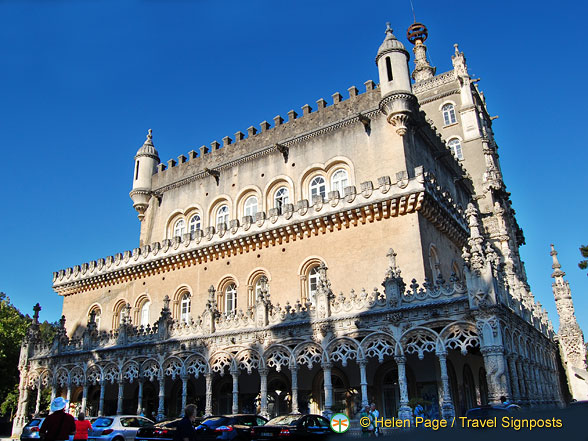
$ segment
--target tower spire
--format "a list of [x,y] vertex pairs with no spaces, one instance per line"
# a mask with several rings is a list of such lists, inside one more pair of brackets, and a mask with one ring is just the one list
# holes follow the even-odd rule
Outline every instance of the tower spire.
[[428,31],[425,25],[422,24],[415,21],[415,23],[410,26],[407,31],[407,39],[414,45],[413,52],[415,56],[415,68],[412,74],[412,78],[417,82],[426,80],[433,77],[436,72],[436,68],[430,65],[427,59],[427,48],[424,43],[428,37]]
[[552,243],[550,254],[553,260],[553,272],[551,276],[554,280],[552,287],[559,319],[559,327],[558,331],[559,343],[562,361],[565,369],[570,391],[574,399],[579,400],[584,400],[588,399],[588,375],[586,361],[586,349],[583,334],[577,322],[569,283],[564,279],[565,273],[561,269],[561,265],[557,257],[558,253]]

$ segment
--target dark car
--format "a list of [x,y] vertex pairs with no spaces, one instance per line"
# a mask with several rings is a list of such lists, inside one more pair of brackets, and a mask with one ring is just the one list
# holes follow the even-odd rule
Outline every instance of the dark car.
[[252,436],[253,440],[288,439],[323,440],[333,433],[330,427],[330,423],[325,417],[318,415],[307,415],[291,414],[277,417],[267,422],[265,425],[254,427],[252,431]]
[[196,436],[198,441],[234,440],[247,441],[251,439],[252,428],[256,426],[263,426],[268,420],[262,416],[251,414],[239,414],[237,415],[211,416],[205,419],[196,429]]
[[509,415],[520,410],[520,406],[513,404],[507,405],[498,405],[496,406],[486,405],[470,409],[466,413],[465,417],[469,419],[486,420],[492,419],[497,416],[498,418]]
[[[135,441],[168,441],[173,440],[176,430],[177,425],[181,420],[181,418],[176,418],[178,419],[163,421],[150,426],[141,428],[137,431]],[[200,417],[197,417],[193,423],[194,427],[199,426],[204,419]]]
[[21,441],[30,440],[40,440],[39,434],[39,430],[45,418],[33,418],[23,429],[20,438]]

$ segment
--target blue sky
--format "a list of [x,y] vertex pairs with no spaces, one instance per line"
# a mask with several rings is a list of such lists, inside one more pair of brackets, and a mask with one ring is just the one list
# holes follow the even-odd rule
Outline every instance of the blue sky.
[[[255,1],[44,1],[0,1],[0,123],[2,150],[0,237],[0,287],[22,311],[29,311],[38,300],[43,308],[40,318],[54,321],[60,316],[62,299],[51,290],[53,271],[137,247],[140,227],[129,196],[133,169],[133,156],[142,143],[148,127],[154,130],[154,141],[163,162],[255,124],[301,107],[322,97],[330,103],[332,94],[354,85],[361,89],[367,79],[378,81],[374,57],[384,36],[385,22],[390,20],[397,36],[408,46],[404,33],[413,20],[409,1],[299,1],[295,2]],[[480,88],[485,92],[490,113],[499,116],[494,125],[504,176],[528,244],[521,248],[533,292],[557,323],[551,290],[549,244],[554,242],[573,290],[577,316],[583,329],[588,329],[588,276],[577,268],[580,243],[588,243],[586,182],[585,105],[588,95],[583,78],[588,67],[584,35],[576,19],[588,13],[585,3],[509,2],[438,2],[414,0],[417,19],[429,26],[428,54],[440,73],[450,69],[454,42],[465,52],[471,76],[481,77]]]

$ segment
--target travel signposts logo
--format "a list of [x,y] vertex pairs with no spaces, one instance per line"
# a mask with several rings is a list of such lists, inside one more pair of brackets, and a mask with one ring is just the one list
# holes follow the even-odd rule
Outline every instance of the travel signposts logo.
[[337,413],[332,416],[330,420],[330,425],[332,430],[336,433],[344,433],[348,430],[350,426],[350,421],[346,414],[341,413]]

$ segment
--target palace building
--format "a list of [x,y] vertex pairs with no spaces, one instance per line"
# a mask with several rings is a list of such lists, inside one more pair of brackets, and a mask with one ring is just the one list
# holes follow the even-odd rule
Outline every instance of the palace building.
[[50,389],[90,415],[141,413],[159,418],[179,416],[186,403],[195,403],[200,414],[255,412],[270,416],[292,412],[345,413],[354,418],[362,404],[374,401],[383,416],[410,418],[414,403],[421,401],[431,416],[451,417],[479,404],[499,402],[501,395],[522,405],[562,404],[566,385],[560,384],[558,348],[551,322],[530,291],[518,248],[525,243],[502,178],[491,118],[476,79],[471,78],[464,53],[455,45],[452,70],[437,74],[426,55],[427,28],[415,22],[408,30],[415,66],[410,72],[409,52],[388,27],[375,57],[380,84],[367,80],[361,92],[353,85],[344,98],[339,92],[300,109],[248,129],[162,163],[151,131],[135,155],[131,197],[141,223],[138,247],[53,273],[53,289],[65,299],[58,335],[52,344],[38,339],[38,311],[21,349],[20,402],[13,433],[20,432],[29,406],[38,409],[41,390]]

